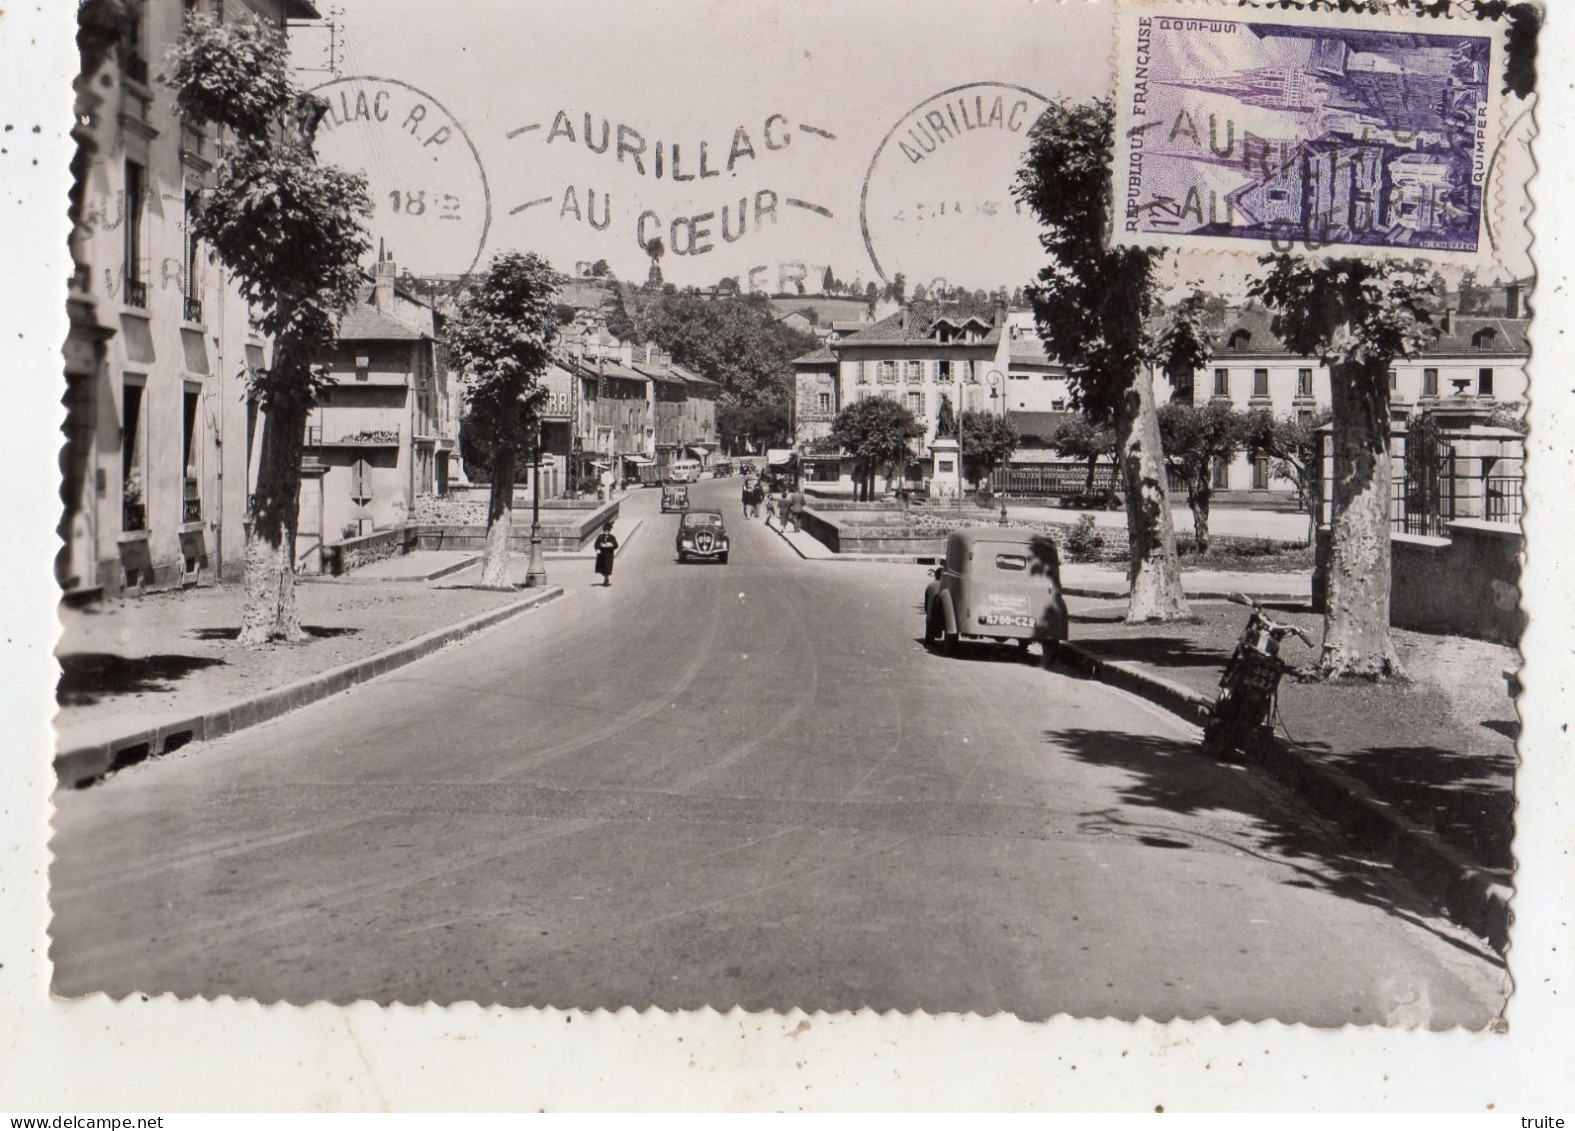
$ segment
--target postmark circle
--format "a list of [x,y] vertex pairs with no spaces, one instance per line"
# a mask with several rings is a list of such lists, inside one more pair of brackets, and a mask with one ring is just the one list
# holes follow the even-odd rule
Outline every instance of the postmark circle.
[[[916,104],[889,129],[873,155],[861,189],[860,224],[866,250],[876,273],[886,282],[903,273],[909,285],[943,281],[977,287],[992,287],[1030,278],[1042,261],[1036,219],[1013,198],[1011,188],[1028,143],[1028,131],[1051,99],[1022,85],[984,80],[950,87]],[[982,278],[981,263],[1000,276]]]
[[330,109],[319,128],[316,145],[319,159],[366,175],[374,209],[368,225],[375,250],[380,241],[402,267],[423,275],[468,275],[482,258],[491,224],[490,190],[479,152],[461,123],[434,97],[402,80],[373,76],[347,76],[318,85],[312,92],[325,99]]

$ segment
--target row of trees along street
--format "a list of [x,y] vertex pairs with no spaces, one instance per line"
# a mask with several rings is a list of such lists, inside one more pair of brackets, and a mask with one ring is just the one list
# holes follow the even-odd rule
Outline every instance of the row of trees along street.
[[[1186,618],[1167,489],[1164,430],[1174,450],[1168,459],[1186,485],[1201,543],[1206,541],[1210,458],[1245,448],[1276,460],[1276,472],[1293,478],[1314,518],[1318,490],[1311,422],[1278,421],[1259,415],[1242,420],[1208,409],[1158,411],[1151,372],[1189,379],[1212,355],[1206,319],[1211,300],[1199,291],[1167,304],[1156,282],[1160,250],[1105,246],[1115,112],[1109,100],[1052,103],[1036,124],[1015,191],[1042,221],[1041,243],[1050,258],[1030,292],[1036,320],[1049,352],[1065,364],[1089,431],[1065,439],[1093,461],[1102,443],[1100,429],[1110,429],[1126,498],[1129,548],[1129,622]],[[1431,310],[1442,297],[1440,277],[1426,263],[1347,257],[1316,260],[1283,253],[1264,257],[1247,293],[1272,311],[1272,330],[1292,352],[1319,359],[1331,372],[1333,494],[1323,645],[1317,668],[1324,678],[1403,676],[1390,634],[1390,366],[1396,358],[1414,356],[1440,335]],[[1535,48],[1541,15],[1531,4],[1468,0],[1483,18],[1507,17],[1505,91],[1525,99],[1535,87]],[[1426,16],[1448,8],[1447,3],[1399,1],[1396,6]]]
[[[293,569],[304,423],[326,379],[313,359],[333,342],[337,320],[357,297],[371,206],[364,178],[316,163],[312,141],[327,104],[291,84],[284,38],[254,16],[224,26],[193,13],[173,54],[171,79],[181,111],[194,123],[219,122],[233,131],[233,143],[194,217],[194,235],[211,246],[275,343],[272,366],[249,374],[250,390],[264,416],[262,454],[247,543],[243,643],[300,639]],[[1208,298],[1199,292],[1167,304],[1157,282],[1158,250],[1105,247],[1115,114],[1110,100],[1052,103],[1035,125],[1014,192],[1042,221],[1041,245],[1050,258],[1029,292],[1042,337],[1064,364],[1089,425],[1111,432],[1125,496],[1129,544],[1130,622],[1186,617],[1152,372],[1190,375],[1209,361]],[[1380,677],[1402,674],[1389,634],[1389,366],[1396,357],[1412,356],[1438,335],[1428,309],[1437,287],[1424,265],[1354,258],[1321,260],[1267,255],[1249,293],[1273,311],[1273,330],[1293,351],[1322,360],[1331,370],[1334,488],[1322,674]],[[778,323],[763,295],[717,298],[660,286],[660,249],[652,249],[651,294],[615,333],[662,346],[679,362],[720,383],[725,441],[785,437],[791,359],[816,343]],[[454,342],[458,362],[481,376],[469,408],[497,435],[527,433],[556,330],[556,276],[542,259],[503,254],[463,295]],[[877,399],[858,411],[871,420],[838,418],[841,432],[863,461],[867,484],[877,457],[895,463],[899,437],[905,453],[913,431]],[[500,581],[509,512],[497,493],[508,490],[519,445],[497,442],[487,545],[488,577]],[[1524,98],[1534,86],[1535,8],[1517,3],[1510,11],[1508,88]],[[1299,443],[1271,428],[1260,432],[1264,449],[1290,465],[1308,466]],[[1502,0],[1476,0],[1487,15],[1503,14]],[[1206,523],[1208,496],[1189,491]],[[1191,432],[1212,437],[1206,422]],[[979,454],[974,467],[995,466]]]

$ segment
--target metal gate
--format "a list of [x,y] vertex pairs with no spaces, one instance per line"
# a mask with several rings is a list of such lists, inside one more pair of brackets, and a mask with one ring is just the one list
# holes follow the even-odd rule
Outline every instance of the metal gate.
[[1454,448],[1430,428],[1414,428],[1406,434],[1401,475],[1394,477],[1396,488],[1392,518],[1393,529],[1400,533],[1441,537],[1445,535],[1447,523],[1456,518]]

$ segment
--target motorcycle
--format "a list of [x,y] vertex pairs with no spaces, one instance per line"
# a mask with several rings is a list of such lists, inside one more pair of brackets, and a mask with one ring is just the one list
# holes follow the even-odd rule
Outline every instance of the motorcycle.
[[1204,744],[1228,752],[1239,751],[1251,739],[1269,731],[1278,706],[1277,699],[1280,680],[1289,667],[1279,656],[1282,639],[1293,634],[1312,648],[1313,642],[1306,632],[1293,625],[1275,623],[1255,601],[1238,593],[1229,595],[1230,602],[1246,606],[1251,610],[1248,622],[1221,678],[1220,691],[1204,727]]

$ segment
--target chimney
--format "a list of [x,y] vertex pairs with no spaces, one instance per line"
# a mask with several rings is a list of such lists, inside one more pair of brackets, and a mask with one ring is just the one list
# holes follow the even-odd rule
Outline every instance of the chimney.
[[1505,310],[1507,319],[1518,319],[1521,315],[1520,311],[1521,305],[1521,286],[1517,283],[1509,283],[1505,289]]
[[619,349],[620,359],[622,364],[626,367],[633,365],[633,347],[631,343],[627,342],[621,342]]
[[394,306],[394,284],[397,271],[395,261],[391,258],[379,259],[374,267],[374,281],[373,304],[382,311],[391,312]]
[[910,315],[910,308],[908,304],[904,304],[901,309],[900,322],[901,329],[905,332],[909,329]]
[[1445,335],[1452,333],[1452,328],[1453,310],[1446,306],[1441,318],[1440,324],[1441,332]]
[[994,315],[994,325],[998,327],[1006,325],[1007,319],[1007,306],[1005,300],[998,298],[995,306]]

